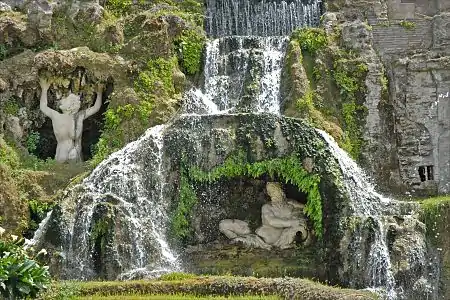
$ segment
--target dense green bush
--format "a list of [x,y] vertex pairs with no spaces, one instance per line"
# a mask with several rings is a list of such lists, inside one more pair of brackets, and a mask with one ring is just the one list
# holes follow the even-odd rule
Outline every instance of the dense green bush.
[[199,72],[201,64],[201,60],[203,47],[205,42],[205,38],[202,33],[194,30],[184,30],[180,38],[175,41],[175,45],[176,45],[180,62],[183,69],[187,74],[193,75]]
[[300,44],[302,51],[306,51],[313,55],[319,50],[324,47],[328,44],[327,36],[325,30],[317,28],[303,28],[293,32],[291,39],[293,40],[297,40]]
[[40,291],[46,289],[50,281],[50,276],[48,271],[48,267],[39,265],[34,259],[38,255],[47,253],[43,249],[32,259],[24,248],[24,240],[12,235],[8,237],[2,238],[5,230],[0,227],[0,293],[4,299],[25,299],[36,298]]

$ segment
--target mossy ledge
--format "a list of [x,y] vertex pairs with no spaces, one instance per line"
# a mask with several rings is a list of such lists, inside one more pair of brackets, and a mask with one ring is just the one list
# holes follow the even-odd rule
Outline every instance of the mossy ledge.
[[440,292],[446,300],[450,297],[450,238],[448,233],[450,232],[450,196],[440,196],[442,197],[437,197],[421,200],[420,203],[422,209],[421,216],[422,221],[426,224],[427,232],[427,242],[434,250],[434,252],[440,263],[440,284],[439,286]]
[[[165,280],[136,281],[120,282],[96,282],[76,283],[64,283],[56,284],[48,294],[54,297],[58,294],[58,290],[63,291],[71,284],[73,285],[72,289],[77,296],[90,296],[94,295],[98,296],[139,295],[174,295],[179,294],[184,295],[207,296],[248,296],[252,295],[259,296],[277,296],[283,299],[324,300],[342,299],[355,300],[368,300],[379,299],[375,295],[369,292],[326,286],[319,283],[303,279],[285,278],[274,279],[247,277],[229,277],[207,276],[191,278],[184,278],[176,276],[171,281],[169,277]],[[51,299],[44,295],[42,299]]]

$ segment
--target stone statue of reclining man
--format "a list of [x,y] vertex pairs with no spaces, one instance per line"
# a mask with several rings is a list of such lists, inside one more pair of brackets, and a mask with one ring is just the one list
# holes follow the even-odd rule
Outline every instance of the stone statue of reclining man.
[[97,88],[97,95],[95,103],[93,106],[85,110],[79,111],[81,105],[80,100],[80,96],[71,93],[66,97],[61,99],[59,108],[61,109],[62,113],[52,109],[48,105],[47,93],[50,86],[50,83],[45,78],[40,78],[41,93],[40,104],[40,109],[47,117],[51,118],[54,132],[57,142],[57,146],[55,158],[56,161],[61,163],[71,161],[78,162],[82,161],[82,148],[81,143],[83,128],[83,121],[96,113],[100,110],[102,103],[102,97],[103,85],[99,84]]
[[283,249],[294,247],[293,243],[299,236],[304,245],[310,243],[310,234],[307,227],[306,221],[306,217],[303,212],[303,205],[294,201],[286,199],[283,191],[279,183],[268,182],[266,186],[266,190],[272,201],[263,205],[261,215],[263,225],[256,230],[256,234],[252,234],[247,223],[241,220],[231,219],[222,220],[219,224],[219,230],[230,239],[236,242],[239,241],[248,246],[258,248],[269,249],[273,246]]

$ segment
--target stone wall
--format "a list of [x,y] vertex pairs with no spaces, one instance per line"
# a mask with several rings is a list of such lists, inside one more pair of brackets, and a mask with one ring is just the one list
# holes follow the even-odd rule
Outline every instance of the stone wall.
[[[388,190],[399,193],[409,193],[420,196],[426,195],[444,194],[450,192],[450,123],[449,119],[450,101],[450,1],[444,0],[375,0],[364,3],[356,0],[351,2],[358,10],[347,5],[340,8],[347,20],[354,17],[367,21],[371,29],[372,46],[378,55],[384,66],[386,75],[389,80],[389,99],[378,101],[367,99],[368,114],[365,138],[368,142],[365,154],[365,158],[368,171],[374,175],[380,183],[391,182]],[[392,138],[384,137],[387,128]],[[336,5],[337,1],[328,1]],[[392,158],[387,162],[386,157]]]

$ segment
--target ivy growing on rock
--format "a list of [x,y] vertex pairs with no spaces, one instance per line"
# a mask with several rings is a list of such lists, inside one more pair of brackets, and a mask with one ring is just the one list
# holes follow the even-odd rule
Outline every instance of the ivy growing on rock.
[[349,152],[354,159],[358,159],[363,145],[362,128],[361,120],[364,120],[367,110],[365,106],[359,100],[358,102],[359,95],[364,95],[366,87],[365,84],[365,78],[368,71],[368,66],[363,62],[355,58],[347,58],[351,55],[344,53],[343,58],[337,59],[334,63],[333,77],[339,89],[342,100],[342,113],[344,125],[344,129],[346,133],[344,144],[342,145],[347,152]]
[[184,239],[190,236],[191,232],[189,224],[189,216],[194,206],[198,203],[198,199],[193,187],[188,178],[184,170],[182,170],[180,176],[179,195],[179,199],[175,210],[172,216],[171,221],[171,232],[172,236],[178,239]]
[[[366,89],[365,81],[368,70],[368,66],[358,54],[350,50],[343,49],[336,45],[338,33],[329,37],[323,29],[305,28],[293,32],[287,54],[286,67],[288,79],[292,81],[293,99],[296,103],[296,111],[290,108],[289,114],[309,120],[313,125],[326,131],[334,137],[341,147],[345,149],[354,159],[358,159],[364,145],[363,138],[363,127],[367,112],[364,104]],[[294,80],[301,76],[308,77],[302,80],[307,83],[299,83]]]

